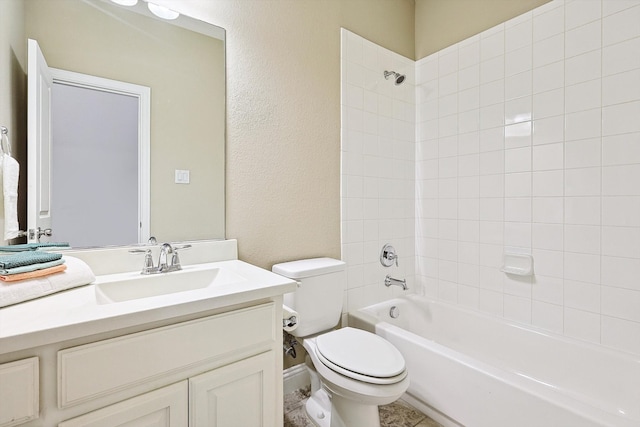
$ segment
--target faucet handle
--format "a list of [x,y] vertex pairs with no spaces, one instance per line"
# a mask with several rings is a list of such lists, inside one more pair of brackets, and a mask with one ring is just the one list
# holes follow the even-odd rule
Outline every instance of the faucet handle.
[[145,255],[144,264],[141,274],[148,274],[154,270],[155,268],[153,262],[152,253],[151,249],[132,249],[128,251],[135,254],[142,253],[146,254]]

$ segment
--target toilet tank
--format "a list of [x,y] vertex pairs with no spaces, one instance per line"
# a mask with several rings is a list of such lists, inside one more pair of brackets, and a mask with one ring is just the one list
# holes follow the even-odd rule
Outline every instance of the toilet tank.
[[297,337],[305,337],[331,329],[337,325],[341,317],[346,279],[345,263],[339,260],[328,258],[315,258],[276,264],[271,268],[274,273],[296,280],[298,284],[296,291],[284,295],[284,304],[295,310],[299,314],[298,327],[290,333]]

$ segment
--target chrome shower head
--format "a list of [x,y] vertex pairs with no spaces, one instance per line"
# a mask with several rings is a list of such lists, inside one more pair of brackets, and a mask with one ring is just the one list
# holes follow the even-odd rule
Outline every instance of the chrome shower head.
[[384,71],[384,75],[385,79],[389,80],[389,77],[393,76],[395,81],[395,85],[399,85],[403,83],[406,77],[407,76],[398,73],[394,71]]

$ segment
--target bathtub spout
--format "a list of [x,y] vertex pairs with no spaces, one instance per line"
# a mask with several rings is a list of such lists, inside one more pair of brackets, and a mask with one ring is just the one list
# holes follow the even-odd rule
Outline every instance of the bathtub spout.
[[385,278],[385,286],[389,287],[392,285],[394,285],[402,287],[402,289],[406,291],[408,288],[406,283],[406,279],[396,279],[392,277],[388,274]]

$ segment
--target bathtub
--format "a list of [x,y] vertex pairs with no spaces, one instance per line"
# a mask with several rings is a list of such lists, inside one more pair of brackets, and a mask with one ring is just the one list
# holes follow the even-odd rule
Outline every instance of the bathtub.
[[[411,383],[406,396],[408,401],[445,426],[537,427],[640,426],[640,358],[517,324],[414,294],[367,307],[349,315],[349,325],[371,331],[387,339],[400,350],[406,361]],[[397,319],[389,316],[393,306]]]

